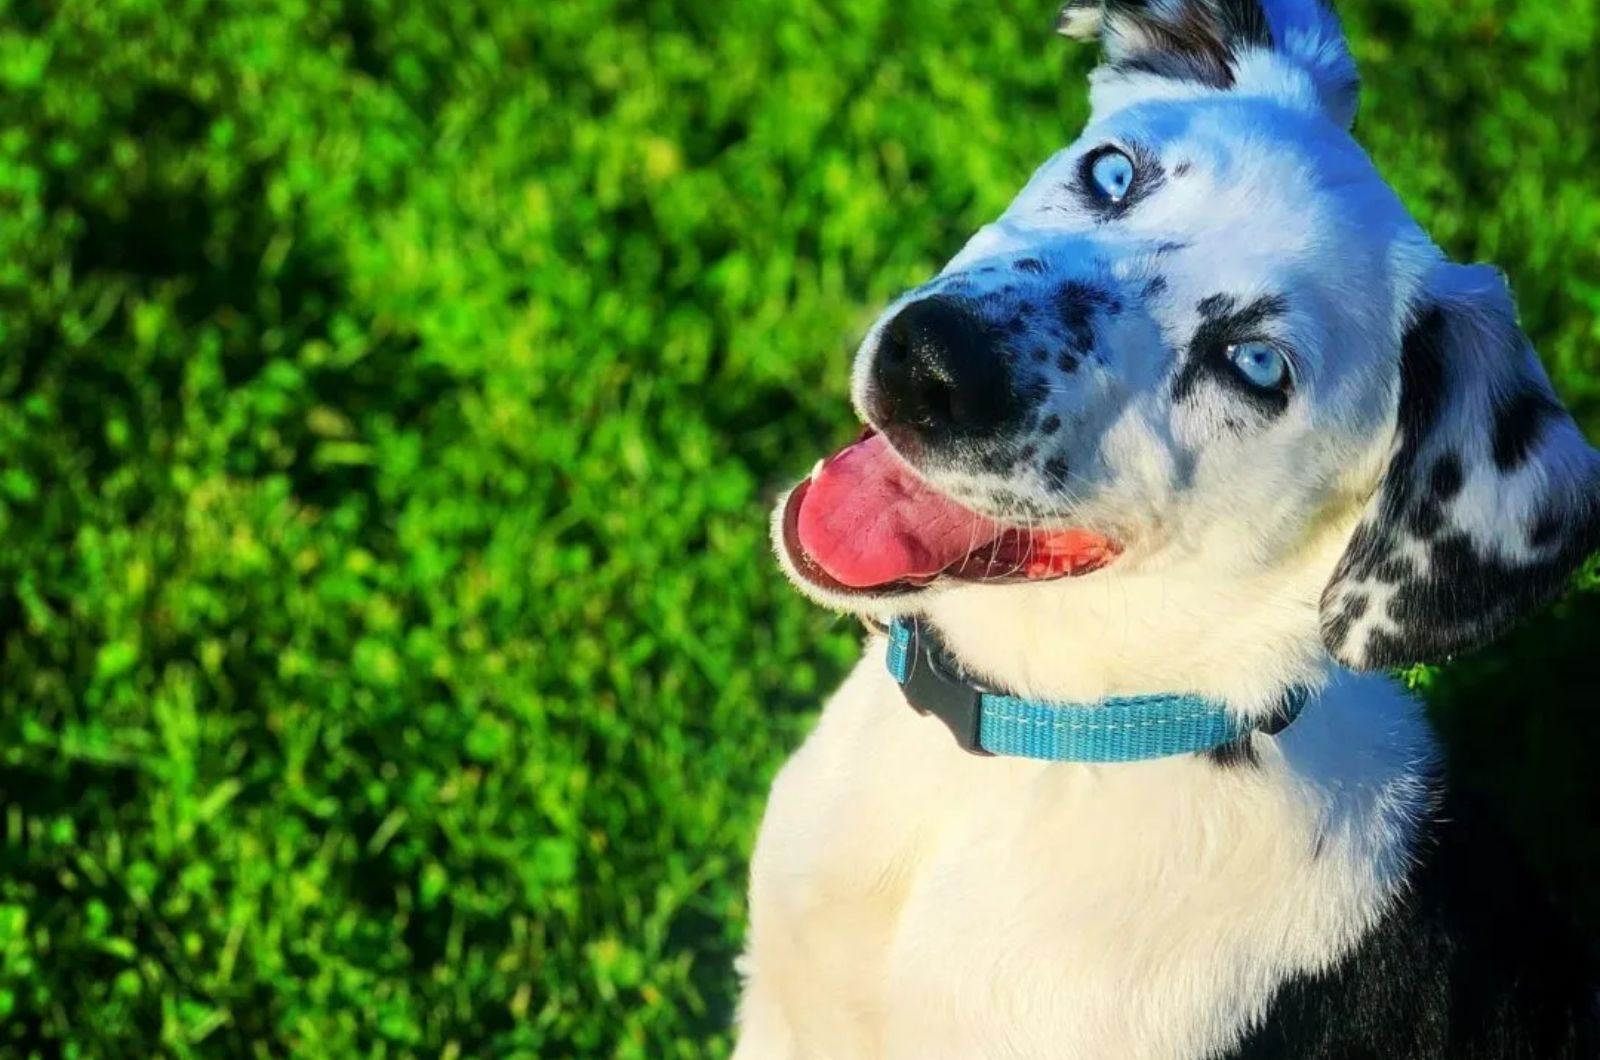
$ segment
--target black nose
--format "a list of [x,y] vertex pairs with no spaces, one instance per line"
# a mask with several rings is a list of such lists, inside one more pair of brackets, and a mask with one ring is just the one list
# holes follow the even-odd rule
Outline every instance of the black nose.
[[905,306],[885,327],[874,355],[870,415],[883,427],[913,430],[926,441],[941,441],[987,433],[999,428],[1014,411],[1006,363],[992,330],[959,301],[934,296]]

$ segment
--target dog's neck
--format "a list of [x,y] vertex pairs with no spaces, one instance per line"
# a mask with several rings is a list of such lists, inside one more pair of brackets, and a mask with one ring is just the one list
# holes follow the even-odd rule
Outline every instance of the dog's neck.
[[982,678],[1021,696],[1087,701],[1118,694],[1195,693],[1217,698],[1250,715],[1272,710],[1288,685],[1322,686],[1334,667],[1320,637],[1318,600],[1348,538],[1344,528],[1334,528],[1268,571],[1241,576],[1238,571],[1219,571],[1199,561],[1150,558],[1126,569],[1111,568],[1077,581],[957,590],[931,598],[925,611],[963,665]]

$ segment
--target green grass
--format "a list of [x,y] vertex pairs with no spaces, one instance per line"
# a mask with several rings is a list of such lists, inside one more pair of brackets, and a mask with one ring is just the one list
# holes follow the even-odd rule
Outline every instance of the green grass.
[[[1083,121],[1089,52],[1053,39],[1049,3],[936,0],[541,0],[533,3],[0,0],[0,1053],[9,1056],[704,1056],[726,1049],[745,862],[768,780],[854,654],[855,633],[788,592],[765,551],[765,509],[777,487],[852,431],[845,395],[847,353],[877,304],[935,269]],[[1592,435],[1600,425],[1599,1],[1349,0],[1342,5],[1367,77],[1361,134],[1403,197],[1454,254],[1507,266],[1544,359]],[[1427,679],[1454,756],[1497,794],[1548,879],[1600,925],[1600,793],[1586,757],[1600,741],[1591,699],[1600,594],[1579,593],[1499,650]]]

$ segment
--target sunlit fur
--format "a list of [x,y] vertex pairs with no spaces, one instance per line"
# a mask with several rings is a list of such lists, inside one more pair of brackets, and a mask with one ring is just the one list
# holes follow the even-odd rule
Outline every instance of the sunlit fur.
[[1212,1056],[1263,1015],[1277,985],[1294,972],[1320,969],[1347,951],[1374,922],[1402,882],[1412,822],[1427,802],[1428,736],[1411,702],[1372,679],[1342,675],[1304,717],[1277,739],[1259,739],[1260,767],[1225,771],[1203,758],[1181,757],[1107,768],[966,756],[938,722],[911,714],[884,673],[880,642],[827,705],[818,728],[777,778],[754,858],[739,1060],[775,1058],[1194,1058]]
[[[1018,695],[1084,701],[1115,693],[1200,692],[1251,716],[1269,711],[1290,683],[1317,690],[1300,721],[1277,737],[1255,737],[1256,767],[1229,770],[1197,756],[1105,767],[969,757],[937,722],[911,713],[885,672],[878,638],[775,784],[754,859],[738,1060],[814,1057],[1204,1058],[1223,1054],[1256,1024],[1287,977],[1337,962],[1383,914],[1404,884],[1414,830],[1433,799],[1433,743],[1417,706],[1390,678],[1362,671],[1415,641],[1443,651],[1481,641],[1554,590],[1555,582],[1489,618],[1441,611],[1408,630],[1385,616],[1394,588],[1360,559],[1404,557],[1414,581],[1443,577],[1442,559],[1401,524],[1395,467],[1421,475],[1441,453],[1461,459],[1463,485],[1440,500],[1439,515],[1473,556],[1565,574],[1594,533],[1595,455],[1559,408],[1513,470],[1497,466],[1486,434],[1507,393],[1551,393],[1496,273],[1446,263],[1346,132],[1354,113],[1354,73],[1333,17],[1315,0],[1268,3],[1276,48],[1236,48],[1226,88],[1142,70],[1139,50],[1161,36],[1094,4],[1072,4],[1062,25],[1073,34],[1106,33],[1107,61],[1093,76],[1091,120],[1079,140],[1043,165],[999,220],[979,231],[937,278],[891,305],[863,341],[852,386],[864,417],[879,331],[905,303],[943,291],[967,299],[996,328],[1015,320],[1017,375],[1043,395],[1019,433],[916,465],[934,485],[976,510],[1027,526],[1083,526],[1124,546],[1114,565],[1085,577],[1038,584],[952,584],[877,600],[830,595],[795,575],[797,586],[827,606],[881,618],[914,611],[932,620],[965,667]],[[1276,297],[1284,306],[1257,329],[1292,353],[1295,391],[1281,414],[1263,415],[1226,387],[1202,380],[1177,399],[1174,384],[1208,303],[1221,295],[1237,307]],[[1402,437],[1402,349],[1430,306],[1447,313],[1452,366],[1426,439]],[[1111,144],[1161,172],[1161,184],[1115,219],[1097,211],[1076,186],[1083,156]],[[1093,348],[1062,369],[1060,292],[1073,282],[1107,293],[1092,315]],[[1146,8],[1178,18],[1192,0],[1169,0]]]

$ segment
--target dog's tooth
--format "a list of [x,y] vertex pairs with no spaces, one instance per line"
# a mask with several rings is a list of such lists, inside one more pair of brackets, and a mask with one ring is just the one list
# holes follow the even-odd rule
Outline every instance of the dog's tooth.
[[810,477],[813,481],[819,476],[826,463],[825,458],[819,458],[811,472]]

